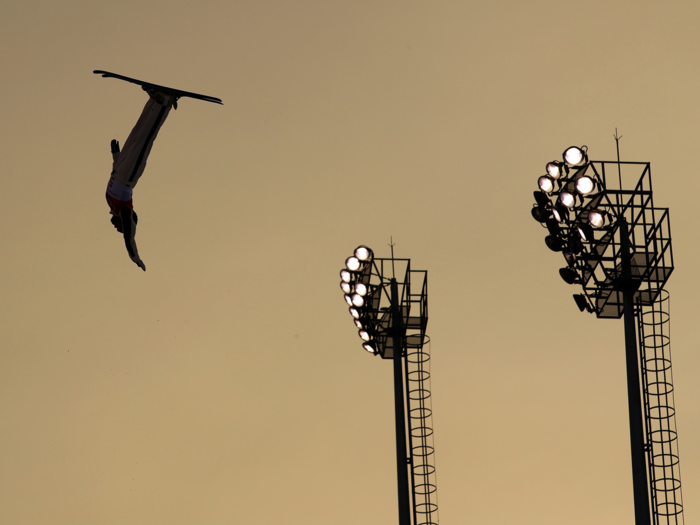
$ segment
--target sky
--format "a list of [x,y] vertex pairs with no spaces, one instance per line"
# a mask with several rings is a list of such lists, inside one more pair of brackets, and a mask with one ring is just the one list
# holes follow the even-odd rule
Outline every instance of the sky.
[[[700,365],[696,262],[700,254],[696,209],[699,184],[692,156],[700,139],[698,2],[684,1],[387,1],[65,1],[6,0],[0,4],[0,171],[2,179],[0,222],[0,523],[12,525],[356,524],[397,523],[392,365],[363,351],[338,285],[344,261],[360,243],[389,258],[392,238],[396,255],[428,273],[432,382],[439,515],[441,524],[632,525],[633,511],[622,320],[602,320],[578,311],[571,295],[579,290],[558,278],[562,258],[545,248],[543,231],[529,215],[538,176],[570,145],[587,145],[592,160],[614,160],[617,128],[622,160],[651,162],[656,206],[670,208],[675,268],[667,286],[671,296],[671,343],[686,523],[700,520]],[[111,168],[110,139],[125,140],[147,98],[137,86],[91,74],[96,68],[223,99],[224,106],[184,98],[161,129],[133,199],[140,218],[137,239],[146,272],[133,265],[110,222],[104,192]]]

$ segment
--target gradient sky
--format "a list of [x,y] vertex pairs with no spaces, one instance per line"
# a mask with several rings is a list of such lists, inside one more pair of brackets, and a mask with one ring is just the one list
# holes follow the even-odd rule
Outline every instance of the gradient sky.
[[[440,520],[443,525],[632,525],[633,515],[622,322],[580,314],[557,271],[563,260],[545,247],[543,230],[531,219],[532,192],[546,164],[570,145],[588,145],[591,159],[614,160],[617,127],[623,160],[652,162],[656,206],[670,207],[676,269],[670,280],[674,376],[686,523],[700,521],[700,375],[697,262],[700,252],[697,163],[692,160],[700,139],[699,3],[690,1],[364,1],[5,1],[0,4],[0,169],[2,173],[0,287],[0,523],[10,525],[379,524],[397,523],[391,365],[363,352],[337,283],[344,260],[359,243],[388,258],[390,236],[398,257],[410,257],[414,268],[428,270],[433,401]],[[137,240],[147,273],[134,266],[110,223],[104,192],[111,168],[110,139],[124,142],[147,97],[137,86],[91,74],[97,68],[223,98],[224,107],[184,98],[161,130],[133,199],[140,218]]]

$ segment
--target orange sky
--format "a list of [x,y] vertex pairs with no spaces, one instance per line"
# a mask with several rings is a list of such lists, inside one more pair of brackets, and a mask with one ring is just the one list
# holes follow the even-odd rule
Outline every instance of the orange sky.
[[[397,257],[411,257],[413,268],[428,270],[434,424],[441,524],[632,525],[633,514],[622,323],[579,313],[570,295],[578,291],[556,275],[563,260],[544,246],[544,233],[530,217],[533,189],[546,164],[570,145],[587,145],[592,159],[613,160],[617,127],[623,160],[652,162],[656,206],[670,207],[676,269],[670,280],[674,377],[686,522],[700,520],[700,410],[698,294],[697,168],[691,158],[700,137],[698,7],[697,2],[530,2],[362,1],[344,2],[90,1],[46,2],[9,0],[0,5],[0,169],[2,173],[0,287],[0,523],[23,525],[387,524],[397,522],[391,365],[362,351],[337,282],[342,263],[359,243],[387,258],[392,235]],[[91,74],[97,68],[220,97],[225,106],[184,99],[162,128],[133,200],[140,217],[137,240],[147,273],[133,265],[111,224],[103,193],[111,170],[110,139],[125,140],[146,99],[138,87]]]

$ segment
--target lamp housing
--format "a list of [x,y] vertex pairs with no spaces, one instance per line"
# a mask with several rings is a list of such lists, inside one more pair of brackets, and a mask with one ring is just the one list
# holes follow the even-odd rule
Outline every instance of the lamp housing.
[[589,305],[585,295],[583,294],[574,294],[573,297],[578,307],[581,312],[585,311],[592,312],[592,308]]
[[360,261],[357,257],[353,256],[347,258],[345,263],[348,270],[355,272],[359,270],[361,266],[361,262]]
[[578,280],[578,273],[573,269],[569,267],[559,269],[559,273],[562,279],[568,284],[575,284]]
[[570,234],[568,240],[567,245],[569,250],[575,254],[579,254],[583,249],[583,244],[581,240],[578,236],[574,234]]
[[552,212],[555,219],[560,223],[568,221],[569,215],[569,209],[560,202],[557,202],[552,209]]
[[535,191],[534,190],[533,195],[537,204],[542,207],[547,207],[545,206],[550,205],[550,200],[546,193],[543,191]]
[[368,262],[372,260],[373,256],[373,251],[366,246],[360,245],[355,249],[354,254],[357,259],[362,262]]
[[569,169],[567,165],[559,161],[552,161],[547,164],[546,167],[547,174],[553,179],[556,180],[561,177],[565,177],[569,174]]
[[580,223],[576,225],[576,227],[579,235],[582,240],[588,242],[592,242],[595,240],[594,233],[593,229],[590,224]]
[[588,221],[590,225],[594,228],[601,228],[604,226],[606,219],[606,215],[603,211],[597,210],[591,210],[588,214]]
[[559,196],[559,201],[567,208],[572,208],[575,204],[575,195],[567,191],[562,191]]
[[369,291],[369,289],[367,285],[361,282],[357,282],[354,286],[354,292],[363,297],[367,295]]
[[583,175],[576,180],[576,190],[579,194],[583,195],[587,195],[594,191],[595,187],[595,182],[591,177]]
[[550,250],[557,252],[562,250],[564,246],[563,240],[556,236],[550,235],[545,237],[545,243]]
[[548,230],[553,237],[558,237],[561,231],[558,223],[556,219],[551,218],[546,221],[546,225]]
[[544,208],[540,206],[535,205],[531,211],[532,216],[537,222],[543,223],[547,221],[550,215],[550,212]]
[[588,160],[586,151],[588,150],[585,146],[581,147],[572,146],[566,149],[563,154],[563,159],[566,164],[571,167],[577,167],[586,164]]
[[538,185],[540,190],[548,194],[552,192],[554,188],[554,179],[548,175],[544,175],[538,178]]
[[376,342],[374,341],[367,341],[369,342],[364,342],[362,346],[367,351],[375,355],[377,355],[377,349]]

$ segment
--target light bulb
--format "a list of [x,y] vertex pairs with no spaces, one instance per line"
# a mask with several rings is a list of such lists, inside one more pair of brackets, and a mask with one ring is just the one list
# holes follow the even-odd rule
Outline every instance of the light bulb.
[[585,160],[586,156],[584,152],[581,148],[575,147],[571,147],[564,151],[563,157],[566,163],[571,166],[577,166],[583,164]]
[[569,208],[573,207],[575,203],[575,199],[573,195],[571,193],[567,192],[563,192],[561,193],[560,194],[560,199],[563,205]]
[[554,188],[554,186],[552,178],[548,176],[541,176],[538,180],[538,185],[542,191],[547,193],[551,193]]
[[597,228],[601,228],[604,224],[604,218],[601,212],[597,210],[589,211],[588,218],[589,222],[593,227]]
[[361,261],[366,261],[370,260],[372,256],[372,252],[368,247],[364,246],[360,246],[355,250],[354,254],[357,259]]
[[353,305],[357,307],[362,307],[364,304],[364,298],[360,295],[356,293],[352,295],[351,300],[351,305]]
[[346,260],[346,266],[349,270],[353,271],[357,271],[360,268],[361,264],[359,260],[356,257],[352,256]]
[[547,172],[550,177],[555,180],[559,178],[559,177],[563,175],[562,171],[562,167],[561,163],[557,162],[551,162],[547,164],[546,169]]
[[576,181],[576,188],[579,193],[583,195],[586,195],[590,193],[594,190],[595,186],[593,179],[587,176],[583,176]]

